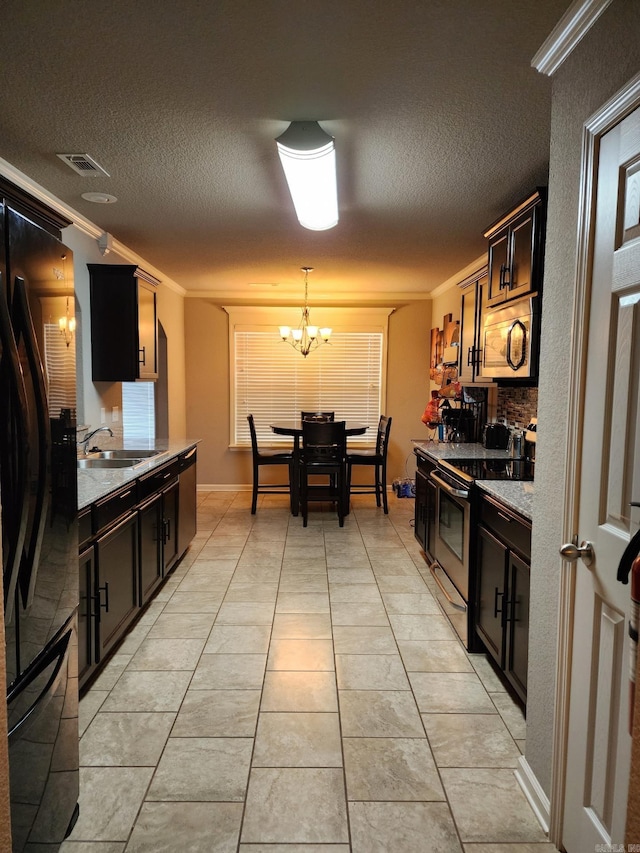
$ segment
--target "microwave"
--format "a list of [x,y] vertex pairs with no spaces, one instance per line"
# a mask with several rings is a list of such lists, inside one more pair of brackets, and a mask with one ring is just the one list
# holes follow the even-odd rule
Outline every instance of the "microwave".
[[482,376],[494,379],[530,379],[537,378],[538,366],[538,352],[540,336],[540,298],[537,294],[505,304],[484,315],[482,330]]

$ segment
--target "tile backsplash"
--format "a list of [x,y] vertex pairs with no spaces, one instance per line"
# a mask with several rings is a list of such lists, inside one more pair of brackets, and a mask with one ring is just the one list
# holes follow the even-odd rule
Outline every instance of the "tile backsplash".
[[497,395],[497,419],[504,419],[508,425],[518,424],[523,427],[529,423],[532,417],[537,417],[538,388],[525,388],[499,387]]

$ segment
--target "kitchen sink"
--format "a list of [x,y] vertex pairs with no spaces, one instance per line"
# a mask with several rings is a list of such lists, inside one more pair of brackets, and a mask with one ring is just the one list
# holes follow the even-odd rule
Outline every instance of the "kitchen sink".
[[132,459],[139,461],[158,455],[161,451],[151,450],[143,450],[115,449],[113,450],[100,451],[88,454],[88,458],[94,459],[115,460],[128,460]]
[[108,458],[92,457],[81,458],[77,459],[77,467],[81,469],[90,468],[119,468],[132,467],[144,461],[142,458]]

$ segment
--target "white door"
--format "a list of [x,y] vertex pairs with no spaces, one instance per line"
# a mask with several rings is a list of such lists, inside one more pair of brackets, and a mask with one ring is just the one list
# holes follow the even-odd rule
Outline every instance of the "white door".
[[579,476],[579,539],[592,541],[595,559],[589,567],[581,558],[564,570],[575,572],[575,596],[564,817],[562,841],[568,853],[583,853],[604,845],[622,844],[624,839],[631,742],[628,731],[629,657],[628,621],[630,608],[629,589],[616,580],[617,565],[627,543],[640,524],[639,510],[630,507],[640,496],[640,108],[602,137],[598,160],[595,222],[583,417],[583,440]]

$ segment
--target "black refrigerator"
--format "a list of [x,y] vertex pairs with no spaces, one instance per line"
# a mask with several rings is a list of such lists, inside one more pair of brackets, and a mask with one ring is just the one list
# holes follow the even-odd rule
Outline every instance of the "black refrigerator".
[[[53,338],[58,318],[47,316],[44,306],[66,294],[74,302],[72,253],[61,244],[58,221],[26,196],[14,199],[2,184],[0,222],[0,488],[9,742],[10,788],[13,851],[57,850],[78,816],[78,721],[77,620],[78,598],[75,376],[60,376],[70,358],[60,358],[60,341]],[[62,347],[75,347],[75,336],[67,332]],[[52,381],[63,391],[52,401]]]

